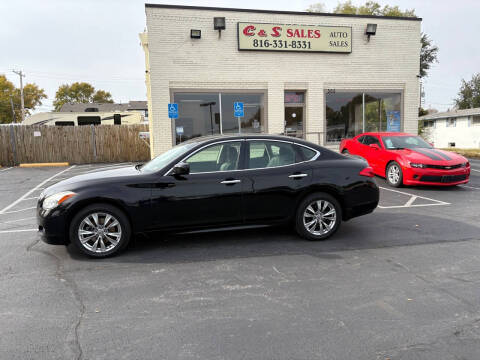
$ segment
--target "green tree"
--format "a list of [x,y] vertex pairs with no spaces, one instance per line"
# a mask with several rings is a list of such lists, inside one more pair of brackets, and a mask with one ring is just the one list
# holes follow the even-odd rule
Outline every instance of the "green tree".
[[[7,80],[6,75],[0,75],[0,123],[9,123],[13,122],[13,117],[11,105],[11,99],[13,100],[15,115],[15,120],[20,123],[21,119],[21,110],[20,89],[15,87],[13,83]],[[39,88],[36,84],[28,83],[24,87],[24,103],[26,115],[29,115],[31,111],[35,109],[37,106],[42,105],[42,99],[46,99],[47,97],[44,90]]]
[[462,84],[459,91],[458,96],[455,100],[457,108],[460,109],[476,108],[480,107],[480,73],[478,73],[473,75],[471,81],[466,81],[462,78]]
[[113,101],[111,93],[103,90],[99,90],[95,91],[95,89],[91,84],[84,82],[76,82],[70,85],[66,84],[61,85],[57,91],[55,97],[53,104],[56,111],[60,110],[63,104],[71,102],[74,103],[89,103],[93,102],[104,103],[113,103]]
[[[372,15],[378,16],[401,17],[415,17],[416,15],[414,9],[401,10],[398,6],[392,6],[386,5],[382,7],[380,4],[374,1],[367,1],[364,5],[358,6],[354,5],[351,0],[346,0],[348,1],[341,2],[336,6],[333,12],[340,14]],[[427,76],[427,72],[430,68],[431,64],[438,61],[437,57],[439,48],[432,43],[427,34],[422,33],[421,38],[421,43],[420,66],[419,73],[421,77]],[[306,11],[315,11],[315,3]]]
[[326,12],[325,6],[324,3],[316,3],[309,6],[306,11],[311,12],[320,12],[318,13]]

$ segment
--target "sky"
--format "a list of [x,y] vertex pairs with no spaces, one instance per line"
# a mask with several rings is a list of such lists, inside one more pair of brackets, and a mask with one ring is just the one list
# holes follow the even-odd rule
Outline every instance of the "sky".
[[[61,84],[83,81],[90,82],[95,88],[110,91],[116,103],[146,99],[144,54],[137,35],[145,29],[145,1],[131,0],[0,0],[0,74],[4,74],[19,87],[19,78],[11,69],[22,70],[26,75],[24,82],[33,82],[45,90],[48,97],[36,111],[51,111],[56,91]],[[443,111],[453,107],[462,79],[470,80],[474,73],[480,72],[480,46],[478,40],[480,33],[480,23],[477,18],[480,13],[480,0],[458,0],[454,2],[443,0],[393,0],[389,1],[377,0],[381,4],[397,5],[403,9],[415,9],[417,16],[423,18],[422,28],[439,48],[439,64],[434,64],[424,82],[425,98],[424,107],[431,107]],[[295,0],[230,0],[162,1],[148,0],[149,3],[302,11],[317,1]],[[330,12],[338,4],[338,0],[324,0],[325,9]],[[353,4],[360,5],[366,1],[353,0]]]

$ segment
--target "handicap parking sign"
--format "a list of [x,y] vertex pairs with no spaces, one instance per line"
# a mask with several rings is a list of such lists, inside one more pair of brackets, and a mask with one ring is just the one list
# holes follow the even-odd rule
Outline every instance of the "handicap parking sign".
[[178,118],[179,114],[178,113],[178,104],[176,103],[169,103],[168,106],[168,117],[171,118],[175,119]]
[[244,115],[244,103],[242,102],[234,102],[234,116],[237,117],[243,117]]

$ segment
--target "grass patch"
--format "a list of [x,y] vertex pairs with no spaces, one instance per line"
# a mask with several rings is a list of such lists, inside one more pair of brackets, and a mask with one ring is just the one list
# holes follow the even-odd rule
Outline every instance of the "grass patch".
[[480,159],[480,149],[470,149],[450,148],[444,148],[441,150],[444,150],[454,152],[466,157],[475,158]]

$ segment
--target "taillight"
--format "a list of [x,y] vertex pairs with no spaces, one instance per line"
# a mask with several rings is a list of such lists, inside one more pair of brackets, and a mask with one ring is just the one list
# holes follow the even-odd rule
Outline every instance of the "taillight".
[[373,168],[369,166],[360,171],[359,175],[369,177],[374,177],[374,175]]

